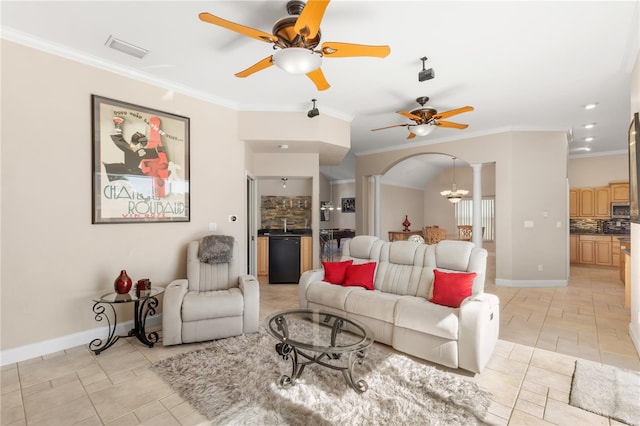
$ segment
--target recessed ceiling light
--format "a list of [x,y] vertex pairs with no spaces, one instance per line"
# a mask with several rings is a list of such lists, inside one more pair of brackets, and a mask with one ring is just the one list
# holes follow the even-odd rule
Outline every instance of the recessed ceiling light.
[[278,148],[283,149],[288,149],[288,145],[286,144],[280,144],[279,146],[278,144]]
[[598,104],[596,103],[590,103],[585,105],[584,104],[584,109],[589,110],[596,108]]
[[107,46],[111,48],[127,54],[141,59],[149,53],[149,50],[139,47],[127,42],[118,39],[110,35],[105,44]]
[[588,123],[583,125],[584,128],[586,129],[590,129],[595,127],[597,123],[593,122],[595,123]]
[[591,142],[596,138],[592,137],[586,137],[584,140],[587,142]]

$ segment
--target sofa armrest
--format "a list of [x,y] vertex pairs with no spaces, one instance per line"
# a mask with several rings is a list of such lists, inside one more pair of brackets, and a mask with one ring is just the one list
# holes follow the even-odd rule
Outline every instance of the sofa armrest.
[[163,299],[162,332],[162,340],[164,346],[182,344],[182,323],[181,310],[183,300],[188,290],[188,283],[187,279],[179,279],[173,281],[166,286]]
[[499,299],[496,295],[484,293],[471,296],[464,300],[460,307],[459,339],[458,344],[459,367],[473,372],[480,373],[490,359],[498,339],[499,329]]
[[243,294],[244,300],[243,327],[243,333],[251,333],[258,332],[260,303],[259,290],[259,283],[253,275],[243,275],[239,277],[239,288]]
[[307,308],[307,299],[306,295],[309,284],[313,282],[320,281],[324,280],[324,269],[306,270],[300,277],[298,286],[299,290],[299,306],[303,309]]

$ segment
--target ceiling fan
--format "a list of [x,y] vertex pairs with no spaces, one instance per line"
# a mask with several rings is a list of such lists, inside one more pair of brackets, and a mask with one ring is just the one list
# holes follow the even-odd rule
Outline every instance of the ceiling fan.
[[395,125],[374,129],[372,131],[381,130],[396,127],[407,127],[410,132],[407,139],[411,139],[417,136],[424,136],[430,133],[437,127],[444,127],[460,129],[466,129],[469,125],[445,121],[441,120],[458,114],[475,110],[470,105],[440,113],[434,108],[429,106],[425,107],[425,103],[429,100],[429,97],[423,96],[415,100],[422,106],[410,112],[402,111],[396,112],[399,114],[414,121],[414,123],[410,123]]
[[321,45],[320,50],[316,49],[320,43],[320,25],[326,8],[330,0],[308,0],[306,4],[299,0],[290,0],[287,4],[287,11],[290,16],[282,18],[275,23],[271,34],[226,20],[206,12],[199,13],[200,20],[231,30],[267,43],[272,43],[275,53],[263,59],[246,69],[234,75],[243,78],[274,65],[290,73],[297,74],[305,74],[316,86],[318,90],[327,90],[330,86],[320,68],[322,57],[346,57],[367,56],[385,58],[390,52],[389,46],[374,46],[335,42],[326,42]]

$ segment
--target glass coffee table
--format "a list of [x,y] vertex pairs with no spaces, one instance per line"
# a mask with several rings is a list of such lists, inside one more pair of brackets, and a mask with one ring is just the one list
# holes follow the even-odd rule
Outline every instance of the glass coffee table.
[[280,385],[287,386],[293,384],[308,364],[317,364],[327,368],[341,371],[347,383],[358,393],[366,392],[368,385],[363,379],[355,381],[353,377],[353,368],[355,364],[361,365],[366,355],[366,351],[373,342],[373,334],[367,326],[357,321],[333,313],[304,309],[298,309],[274,313],[265,320],[267,332],[279,341],[275,346],[276,352],[286,360],[292,360],[292,371],[291,376],[284,375],[280,376]]

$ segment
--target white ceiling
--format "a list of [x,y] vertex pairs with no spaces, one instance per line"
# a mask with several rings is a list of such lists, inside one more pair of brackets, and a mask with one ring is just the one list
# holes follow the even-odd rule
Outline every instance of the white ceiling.
[[[591,148],[590,154],[625,152],[630,113],[630,75],[640,42],[640,1],[401,1],[333,0],[327,8],[321,25],[322,42],[330,41],[391,46],[388,58],[324,58],[322,69],[332,88],[319,92],[304,75],[290,75],[274,66],[241,80],[233,75],[273,53],[271,45],[198,20],[199,12],[207,12],[237,23],[270,33],[274,22],[286,14],[286,1],[91,1],[1,1],[2,37],[48,50],[164,86],[170,91],[178,91],[242,110],[299,111],[305,115],[315,97],[320,113],[351,120],[351,150],[342,166],[335,167],[337,178],[353,177],[354,155],[497,132],[511,129],[567,131],[572,133],[571,154],[584,154],[583,148]],[[426,137],[407,140],[408,130],[402,127],[372,132],[374,128],[410,122],[395,111],[415,109],[417,96],[430,96],[429,105],[441,112],[471,104],[476,109],[447,120],[469,124],[466,130],[439,128]],[[110,35],[151,51],[144,59],[137,59],[104,46]],[[435,69],[435,79],[418,82],[423,56],[428,57],[426,67]],[[588,103],[597,102],[598,108],[588,111],[581,107]],[[584,130],[583,124],[597,122],[594,129]],[[426,167],[416,166],[411,177]],[[587,136],[594,136],[594,142],[585,142]],[[278,147],[264,146],[265,152]]]

